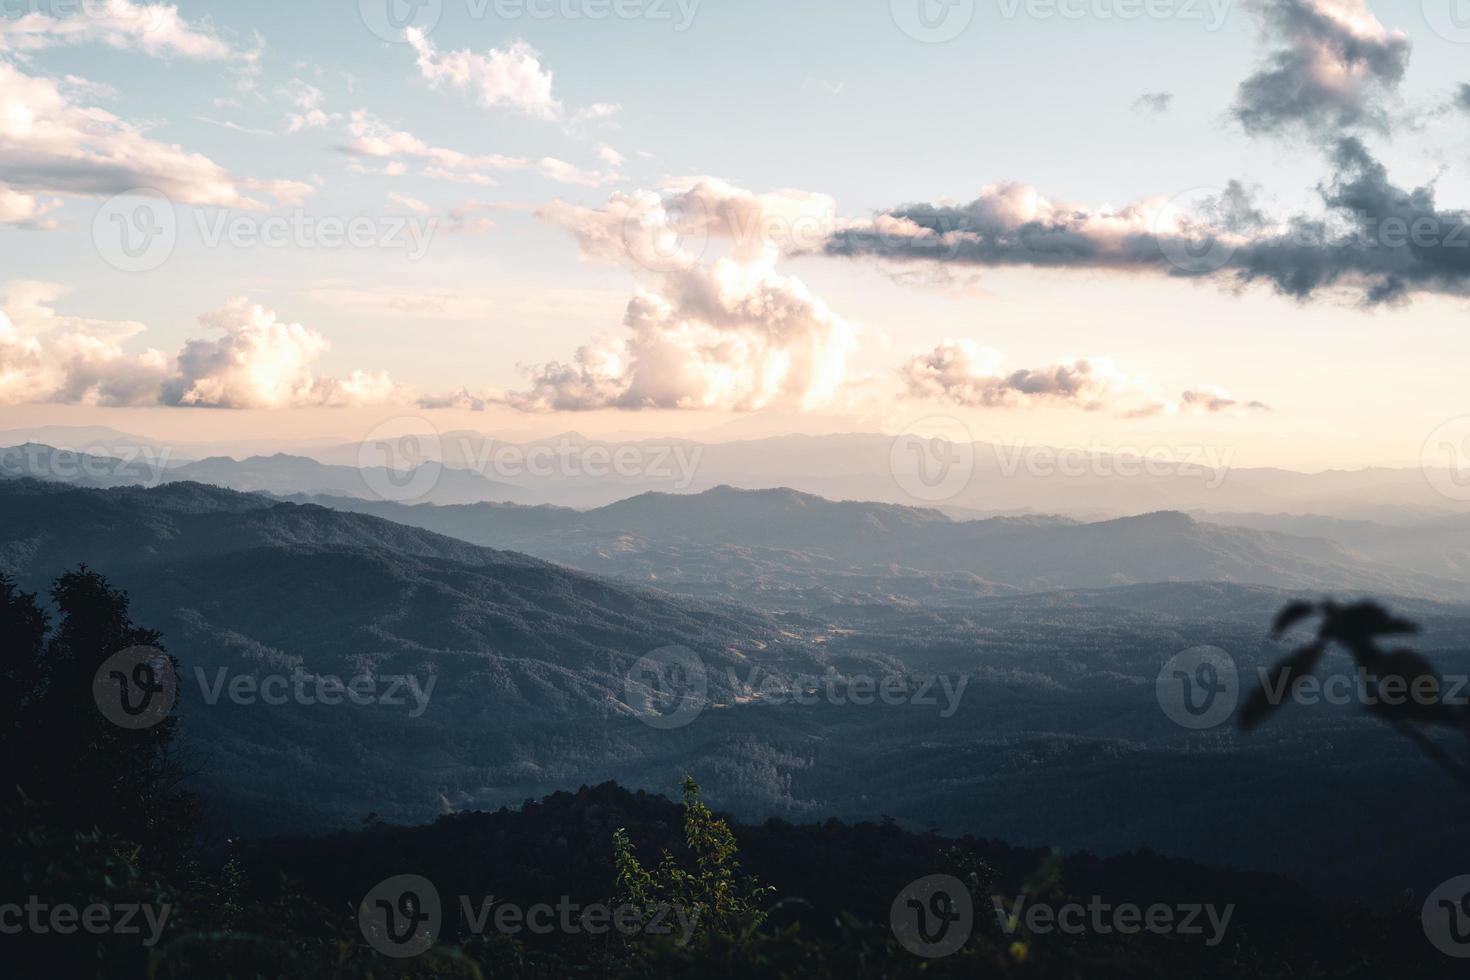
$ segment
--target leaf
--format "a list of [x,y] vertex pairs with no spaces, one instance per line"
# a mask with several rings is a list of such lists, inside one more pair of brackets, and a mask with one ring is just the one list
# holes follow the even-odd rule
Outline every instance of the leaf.
[[1374,639],[1378,637],[1418,633],[1419,628],[1415,623],[1394,616],[1375,603],[1363,602],[1343,609],[1337,618],[1333,628],[1335,633],[1348,642]]
[[1283,696],[1278,700],[1273,700],[1273,693],[1278,691],[1288,694],[1290,685],[1295,678],[1308,675],[1313,671],[1326,649],[1325,643],[1318,641],[1302,648],[1272,668],[1266,681],[1252,696],[1241,710],[1239,716],[1239,725],[1243,730],[1251,731],[1278,709],[1287,698]]
[[1274,621],[1271,632],[1273,637],[1279,637],[1299,621],[1312,615],[1316,610],[1316,604],[1304,601],[1298,601],[1290,604],[1281,610]]

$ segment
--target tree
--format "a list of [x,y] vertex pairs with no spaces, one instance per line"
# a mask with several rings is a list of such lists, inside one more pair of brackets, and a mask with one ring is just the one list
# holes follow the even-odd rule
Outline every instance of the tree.
[[[20,592],[10,578],[0,575],[0,695],[0,708],[4,709],[4,721],[0,731],[0,755],[8,767],[22,760],[24,744],[30,741],[27,724],[31,716],[31,709],[41,689],[44,646],[49,626],[48,617],[37,603],[34,595]],[[13,790],[7,777],[7,797]]]
[[775,891],[742,877],[738,860],[738,845],[726,821],[716,818],[700,798],[699,786],[691,775],[682,782],[686,847],[696,863],[696,871],[685,870],[671,852],[664,850],[659,864],[650,872],[641,865],[626,830],[619,828],[614,835],[616,875],[615,905],[632,905],[645,909],[657,906],[682,910],[701,932],[738,936],[751,933],[766,920],[762,904]]
[[60,616],[54,631],[34,595],[21,592],[12,580],[0,576],[0,645],[4,650],[0,671],[5,683],[0,702],[7,719],[3,737],[4,783],[8,800],[19,793],[36,803],[49,826],[77,830],[99,829],[141,845],[151,859],[174,859],[189,848],[195,824],[193,800],[177,788],[183,774],[170,750],[178,722],[172,713],[148,727],[125,728],[108,719],[94,694],[94,682],[103,664],[120,651],[146,647],[159,670],[176,674],[177,662],[160,647],[160,633],[132,623],[127,593],[112,588],[105,578],[83,566],[56,579],[50,594]]

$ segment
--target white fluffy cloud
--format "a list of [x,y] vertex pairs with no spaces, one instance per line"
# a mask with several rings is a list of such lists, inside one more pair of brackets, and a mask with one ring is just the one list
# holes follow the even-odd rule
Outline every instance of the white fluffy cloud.
[[578,135],[594,124],[607,121],[622,110],[619,104],[600,102],[569,111],[554,94],[553,72],[543,64],[541,54],[528,43],[518,40],[502,48],[493,48],[481,53],[470,50],[440,51],[420,29],[408,28],[406,38],[416,54],[416,63],[420,76],[436,88],[447,87],[466,92],[480,105],[489,108],[508,108],[534,118],[561,123],[569,134]]
[[315,375],[314,364],[331,347],[325,336],[300,324],[281,321],[275,313],[238,296],[220,309],[199,318],[202,325],[223,332],[217,340],[190,340],[179,355],[176,374],[163,385],[162,401],[172,405],[246,409],[304,406],[364,405],[392,401],[401,394],[386,373],[372,374],[357,370],[343,380]]
[[938,398],[969,408],[1011,406],[1043,401],[1070,405],[1090,411],[1103,408],[1130,384],[1128,380],[1109,359],[1076,359],[1035,369],[1008,369],[1000,352],[982,348],[970,340],[946,340],[927,354],[912,358],[901,370],[911,395]]
[[[621,264],[650,274],[627,305],[621,337],[600,336],[577,350],[569,363],[551,362],[533,368],[531,388],[506,396],[510,405],[533,411],[615,408],[723,409],[745,411],[780,406],[808,408],[829,403],[842,392],[857,331],[796,279],[775,271],[790,230],[808,219],[831,230],[832,199],[793,191],[760,196],[705,177],[665,194],[615,194],[603,209],[589,209],[558,201],[538,212],[542,220],[573,233],[585,258]],[[704,252],[716,240],[727,253],[704,262]]]
[[341,378],[316,375],[315,364],[331,347],[324,336],[302,325],[283,322],[273,313],[240,297],[199,319],[204,326],[222,332],[218,340],[190,339],[176,357],[151,349],[133,355],[123,348],[147,329],[133,321],[101,321],[59,314],[53,305],[67,290],[53,283],[17,281],[7,284],[0,300],[0,404],[75,403],[109,406],[159,404],[242,409],[311,406],[355,406],[412,401],[412,392],[394,383],[386,372],[355,371]]
[[445,85],[468,92],[484,107],[509,107],[531,116],[554,121],[562,118],[564,111],[562,103],[554,97],[552,72],[543,66],[539,52],[524,41],[517,41],[504,48],[479,53],[468,50],[440,52],[421,30],[408,28],[407,39],[417,55],[417,66],[422,77],[436,87]]
[[20,193],[50,192],[88,196],[108,196],[145,186],[156,189],[178,203],[261,209],[265,205],[244,191],[260,191],[287,201],[298,200],[313,188],[297,181],[242,180],[202,154],[188,152],[179,146],[150,139],[139,128],[105,110],[75,103],[55,80],[27,75],[11,64],[0,62],[0,184]]
[[36,228],[48,230],[58,227],[59,223],[54,219],[47,218],[46,215],[60,206],[59,199],[40,200],[33,195],[25,194],[0,186],[0,225],[9,225],[27,228]]
[[1038,368],[1009,368],[1002,354],[965,339],[949,339],[903,365],[900,371],[910,397],[942,401],[955,406],[973,409],[1048,405],[1091,411],[1110,411],[1131,419],[1183,412],[1219,413],[1234,410],[1267,410],[1262,402],[1239,403],[1220,387],[1199,387],[1185,390],[1177,400],[1168,401],[1157,398],[1146,383],[1122,372],[1110,358],[1076,358]]
[[101,43],[117,48],[137,50],[156,56],[176,55],[199,60],[222,60],[234,56],[232,48],[206,28],[191,24],[181,17],[175,5],[137,3],[127,0],[85,0],[72,16],[62,18],[36,10],[0,22],[0,51],[28,52],[66,44]]
[[19,281],[8,283],[0,300],[0,405],[45,402],[64,402],[111,406],[156,403],[158,389],[169,369],[170,359],[154,349],[132,356],[123,351],[124,344],[145,330],[143,324],[125,321],[103,321],[59,315],[52,304],[66,292],[62,287],[45,282]]

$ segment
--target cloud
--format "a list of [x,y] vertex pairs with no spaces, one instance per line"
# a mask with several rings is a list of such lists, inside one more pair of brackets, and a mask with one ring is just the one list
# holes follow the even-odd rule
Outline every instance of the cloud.
[[[966,204],[909,204],[839,228],[825,244],[826,253],[836,255],[872,255],[901,260],[929,260],[973,265],[1064,267],[1125,270],[1155,268],[1166,273],[1172,269],[1158,239],[1180,234],[1189,243],[1191,226],[1179,223],[1183,216],[1173,217],[1176,227],[1166,227],[1172,213],[1167,197],[1153,198],[1118,208],[1094,208],[1051,200],[1030,184],[1006,182],[986,185],[976,199]],[[1243,231],[1261,219],[1252,213],[1244,189],[1233,184],[1217,203],[1215,218],[1205,230],[1214,232],[1223,226]]]
[[44,191],[85,196],[109,196],[142,187],[155,188],[177,203],[260,209],[266,205],[243,191],[257,190],[289,200],[298,200],[311,186],[292,181],[242,180],[202,154],[188,152],[177,145],[148,139],[138,128],[107,111],[74,103],[54,80],[28,75],[0,60],[0,184],[22,192]]
[[1296,129],[1318,135],[1332,135],[1345,128],[1366,127],[1385,132],[1391,124],[1385,101],[1395,93],[1405,73],[1412,46],[1402,31],[1389,32],[1369,9],[1366,0],[1253,0],[1252,6],[1263,19],[1263,33],[1274,48],[1258,71],[1241,83],[1232,113],[1251,134],[1275,134]]
[[1470,113],[1470,83],[1462,83],[1457,89],[1453,99],[1453,103],[1455,107],[1467,113]]
[[1340,140],[1331,151],[1334,173],[1319,189],[1330,216],[1325,219],[1296,218],[1288,229],[1272,237],[1254,239],[1233,256],[1230,265],[1238,282],[1268,281],[1281,293],[1304,300],[1324,289],[1341,286],[1357,293],[1366,305],[1403,300],[1418,292],[1461,296],[1470,295],[1470,212],[1438,209],[1431,186],[1408,191],[1393,185],[1383,167],[1355,137]]
[[436,88],[447,87],[466,92],[480,105],[487,108],[508,108],[534,118],[561,123],[569,135],[577,135],[593,124],[606,122],[622,110],[616,103],[599,102],[571,111],[553,94],[553,72],[543,65],[541,53],[524,41],[517,40],[503,48],[493,48],[481,53],[470,50],[441,51],[418,28],[407,28],[406,38],[416,54],[416,63],[420,76]]
[[54,388],[54,384],[44,377],[41,346],[35,339],[23,337],[4,312],[0,310],[0,405],[9,406],[44,401]]
[[310,406],[350,406],[413,402],[413,392],[394,383],[386,372],[355,371],[342,378],[315,375],[313,366],[331,346],[322,335],[299,324],[284,323],[273,313],[240,297],[200,319],[202,324],[223,334],[217,340],[190,339],[176,357],[151,348],[133,355],[123,348],[147,330],[141,322],[90,319],[59,314],[54,305],[68,290],[52,282],[12,281],[0,295],[0,405],[63,403],[105,406],[174,405],[240,409]]
[[321,107],[324,95],[320,89],[300,79],[294,79],[277,90],[278,94],[299,111],[287,114],[287,133],[292,134],[309,129],[325,127],[340,116],[325,112]]
[[[594,210],[557,201],[538,212],[541,219],[574,235],[584,258],[619,264],[648,274],[626,307],[622,336],[597,336],[576,351],[569,362],[552,362],[532,367],[530,388],[504,396],[509,405],[528,411],[665,408],[747,411],[780,406],[807,408],[829,403],[842,391],[857,331],[796,279],[779,274],[774,267],[785,250],[780,236],[766,233],[787,226],[804,213],[831,227],[833,205],[830,198],[796,192],[756,195],[711,178],[700,178],[665,193],[614,194],[604,208]],[[705,262],[705,244],[718,239],[728,253]]]
[[1235,409],[1267,409],[1261,402],[1239,403],[1221,388],[1201,387],[1186,390],[1176,402],[1160,401],[1141,380],[1124,374],[1110,358],[1069,359],[1039,368],[1009,368],[1001,354],[965,339],[947,339],[928,353],[911,359],[899,369],[909,397],[942,401],[950,405],[970,409],[1050,406],[1089,411],[1108,410],[1128,419],[1192,411],[1219,413]]
[[1036,369],[1006,369],[999,352],[981,348],[970,340],[946,340],[927,354],[913,358],[902,367],[901,372],[911,396],[942,399],[956,405],[973,408],[1011,406],[1042,401],[1067,404],[1090,411],[1102,408],[1126,382],[1110,361],[1081,359]]
[[330,123],[331,117],[322,110],[313,108],[299,114],[293,113],[287,116],[287,134],[293,134],[307,129],[322,128]]
[[482,216],[486,213],[527,210],[527,206],[518,204],[503,202],[484,202],[477,199],[470,199],[455,205],[449,209],[448,213],[451,223],[447,228],[451,233],[475,235],[487,233],[497,227],[492,220]]
[[390,192],[387,196],[387,205],[391,210],[406,211],[418,214],[429,214],[432,209],[428,204],[416,198],[394,192]]
[[170,359],[154,349],[132,356],[123,351],[124,344],[144,331],[144,326],[137,322],[96,320],[59,315],[53,305],[67,290],[51,282],[15,281],[7,283],[0,304],[0,405],[58,402],[110,406],[156,403],[159,387],[169,371]]
[[709,175],[672,179],[663,191],[615,192],[600,211],[556,201],[540,210],[541,218],[574,234],[584,258],[658,271],[697,264],[714,247],[725,247],[739,262],[773,264],[781,255],[809,251],[827,241],[837,225],[835,200],[828,195],[791,189],[756,195]]
[[1174,94],[1166,91],[1144,93],[1133,102],[1132,106],[1135,111],[1146,114],[1160,115],[1170,111],[1174,98]]
[[539,52],[521,40],[501,49],[492,49],[482,54],[467,50],[440,53],[420,29],[409,28],[406,33],[408,42],[417,54],[417,64],[421,77],[436,87],[446,86],[468,91],[483,107],[509,107],[533,117],[554,121],[563,118],[564,106],[552,95],[553,83],[551,71],[542,66]]
[[227,120],[219,120],[201,115],[196,115],[192,117],[198,121],[233,131],[256,136],[272,137],[277,135],[274,131],[261,128],[249,127]]
[[180,16],[176,6],[165,4],[142,4],[124,0],[88,0],[73,17],[59,18],[35,10],[13,19],[0,20],[0,52],[29,52],[67,44],[102,43],[116,48],[142,51],[153,56],[176,55],[197,60],[220,60],[236,55],[230,46],[207,29],[192,25]]
[[478,396],[471,393],[466,389],[462,388],[456,392],[440,395],[422,396],[417,403],[419,408],[428,410],[451,409],[480,412],[485,410],[496,400],[491,396]]
[[407,132],[396,130],[366,110],[360,109],[351,113],[347,129],[353,139],[341,149],[359,157],[389,160],[401,165],[403,159],[416,160],[425,164],[421,175],[474,183],[492,184],[493,180],[478,173],[482,169],[507,170],[519,169],[528,165],[524,159],[496,154],[472,155],[450,149],[434,146]]
[[331,346],[324,336],[300,324],[282,322],[275,313],[238,296],[220,309],[199,318],[201,325],[223,332],[217,340],[189,340],[178,356],[176,373],[163,384],[161,401],[169,405],[243,409],[313,406],[371,405],[400,400],[406,396],[385,373],[372,374],[359,370],[343,379],[316,376],[313,365]]
[[596,187],[615,179],[615,177],[597,172],[584,170],[564,161],[549,157],[543,157],[537,164],[539,172],[549,179],[562,183],[591,187]]
[[[608,165],[615,168],[619,167],[624,163],[626,159],[623,155],[613,148],[604,144],[599,147],[598,152],[599,158]],[[1466,85],[1467,90],[1470,90],[1470,85]]]
[[574,134],[589,124],[606,121],[621,112],[621,106],[613,103],[596,103],[573,112],[567,124],[567,128],[570,133]]
[[1180,397],[1180,406],[1185,409],[1195,409],[1213,414],[1227,411],[1238,408],[1254,411],[1270,411],[1270,407],[1259,401],[1239,402],[1222,389],[1213,387],[1187,389]]
[[1340,140],[1328,149],[1332,175],[1318,186],[1324,213],[1273,222],[1256,207],[1245,187],[1233,182],[1220,192],[1185,201],[1159,197],[1118,208],[1093,208],[1051,201],[1030,184],[990,184],[969,204],[911,204],[838,228],[821,249],[834,256],[871,256],[891,261],[980,266],[1021,266],[1141,273],[1214,281],[1233,290],[1264,281],[1281,294],[1306,302],[1325,290],[1342,291],[1368,305],[1404,300],[1415,294],[1470,295],[1470,213],[1437,208],[1432,187],[1404,190],[1391,183],[1384,168],[1355,137]]
[[60,227],[60,222],[44,217],[59,207],[61,203],[58,199],[43,201],[32,195],[25,194],[0,186],[0,225],[34,229],[53,230]]

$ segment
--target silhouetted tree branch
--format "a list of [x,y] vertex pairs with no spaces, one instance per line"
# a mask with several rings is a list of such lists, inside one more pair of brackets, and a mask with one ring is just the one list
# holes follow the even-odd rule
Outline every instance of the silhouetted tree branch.
[[[1266,680],[1245,704],[1240,715],[1240,726],[1247,731],[1256,728],[1280,707],[1293,685],[1312,673],[1328,650],[1335,646],[1348,650],[1358,668],[1365,710],[1388,723],[1465,788],[1470,791],[1470,705],[1445,702],[1442,681],[1427,658],[1409,649],[1383,650],[1379,644],[1381,638],[1419,632],[1415,623],[1395,617],[1373,602],[1344,605],[1328,600],[1318,603],[1296,602],[1281,610],[1273,624],[1272,635],[1279,638],[1296,625],[1315,616],[1319,619],[1315,638],[1272,667]],[[1448,728],[1466,737],[1466,759],[1460,759],[1443,747],[1425,729]]]

